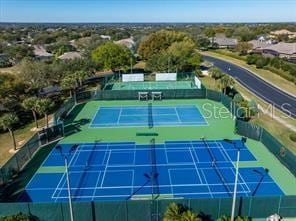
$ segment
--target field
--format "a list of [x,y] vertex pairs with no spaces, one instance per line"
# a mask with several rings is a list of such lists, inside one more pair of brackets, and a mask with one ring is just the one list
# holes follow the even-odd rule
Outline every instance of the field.
[[[233,194],[235,165],[237,148],[241,148],[241,159],[239,172],[238,195],[243,196],[254,196],[291,195],[296,194],[295,188],[296,182],[292,174],[259,142],[248,139],[245,145],[240,141],[241,137],[234,133],[234,120],[226,108],[219,103],[207,100],[189,100],[137,101],[91,101],[77,106],[71,113],[65,123],[67,136],[59,143],[58,148],[53,149],[26,187],[26,193],[22,199],[27,201],[42,202],[52,201],[59,202],[67,200],[67,196],[64,156],[68,155],[72,197],[74,201],[143,199],[160,198],[210,198],[229,197]],[[161,114],[163,110],[169,112],[178,108],[190,107],[189,114],[180,110],[183,120],[177,119],[176,111],[168,117]],[[120,117],[141,115],[138,120],[130,121],[125,119],[120,123]],[[97,125],[104,119],[113,125]],[[182,124],[186,122],[206,122],[206,124]],[[114,124],[113,117],[119,120]],[[155,121],[162,124],[150,124]],[[91,125],[96,120],[95,128]],[[103,113],[99,113],[102,107]],[[48,179],[52,180],[49,185]],[[133,125],[136,122],[140,124]]]

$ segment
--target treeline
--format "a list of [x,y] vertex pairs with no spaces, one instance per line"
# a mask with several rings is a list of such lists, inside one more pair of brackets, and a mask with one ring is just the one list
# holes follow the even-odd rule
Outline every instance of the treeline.
[[251,54],[246,57],[246,63],[250,65],[254,65],[257,67],[255,68],[263,69],[261,68],[266,69],[279,75],[289,81],[295,82],[293,83],[296,84],[296,64],[291,63],[283,60],[283,59],[276,57],[270,58],[272,57],[265,57],[261,55],[255,54]]
[[195,43],[191,37],[186,34],[182,32],[171,31],[165,30],[161,30],[150,35],[139,45],[138,52],[140,58],[146,62],[145,68],[147,71],[158,72],[188,72],[192,71],[199,72],[199,68],[202,58],[200,54],[196,51],[196,47]]

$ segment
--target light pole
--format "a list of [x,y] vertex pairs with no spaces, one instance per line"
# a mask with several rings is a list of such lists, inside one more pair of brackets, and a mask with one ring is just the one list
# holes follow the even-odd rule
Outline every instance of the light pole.
[[[236,146],[236,143],[230,140],[226,139],[223,140],[234,145],[235,149],[237,149],[237,154],[236,167],[234,188],[233,195],[232,205],[231,216],[231,221],[234,221],[235,209],[236,201],[237,189],[238,179],[239,169],[240,153],[240,148]],[[242,140],[242,144],[243,146],[246,142],[247,138],[243,137],[242,136],[241,142]]]
[[68,159],[68,155],[69,155],[79,146],[76,144],[74,144],[71,148],[67,156],[62,150],[62,147],[59,145],[55,147],[60,153],[62,157],[64,157],[65,168],[66,178],[67,187],[68,197],[69,206],[70,214],[70,220],[73,221],[74,221],[73,211],[72,202],[71,193],[71,189],[69,173]]

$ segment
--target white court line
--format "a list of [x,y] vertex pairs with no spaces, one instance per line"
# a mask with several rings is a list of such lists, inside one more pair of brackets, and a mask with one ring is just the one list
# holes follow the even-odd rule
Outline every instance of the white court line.
[[[72,164],[73,159],[74,159],[76,154],[80,147],[80,146],[79,144],[78,148],[76,148],[74,153],[68,165],[68,169],[69,169],[71,164]],[[56,188],[58,188],[58,187],[63,179],[63,178],[66,174],[66,171],[65,171]],[[65,179],[62,185],[64,186],[64,185],[66,181],[66,179]],[[55,190],[53,194],[52,195],[52,199],[53,197],[56,192]],[[58,197],[60,195],[61,191],[58,193]],[[70,175],[70,170],[68,172]]]
[[[165,143],[164,144],[164,149],[166,160],[166,164],[170,164],[169,163],[167,152],[168,151]],[[157,148],[156,147],[156,149],[157,149]],[[160,148],[159,147],[159,149],[160,149]]]
[[109,150],[109,154],[106,164],[105,169],[103,175],[103,176],[100,187],[104,186],[103,185],[103,184],[105,177],[109,162],[112,150]]
[[222,142],[217,142],[218,144],[225,154],[225,155],[228,159],[228,162],[232,163],[233,167],[234,165],[234,164],[227,152],[221,143]]
[[179,122],[182,122],[177,111],[176,107],[173,109],[175,110],[175,114],[177,117]]
[[198,163],[200,163],[200,161],[198,157],[194,146],[193,145],[192,140],[191,142],[191,147],[194,153],[194,154],[197,159]]
[[[224,185],[220,183],[217,183],[213,184],[177,184],[173,185],[173,184],[166,185],[166,184],[160,185],[158,186],[163,188],[170,187],[187,187],[194,186],[192,187],[210,186],[220,186]],[[128,188],[132,188],[132,187],[136,188],[140,188],[142,186],[138,186],[134,185],[136,186],[118,186],[102,187],[88,187],[70,188],[73,190],[81,189],[85,190],[98,189],[115,189]],[[38,191],[47,190],[55,190],[56,188],[29,188],[26,190],[34,190]],[[275,182],[269,181],[265,182],[262,182],[262,184],[275,184]],[[258,184],[258,182],[248,182],[248,184]],[[65,188],[57,188],[59,190],[67,190],[66,186]],[[225,183],[228,185],[234,185],[234,183]],[[152,187],[152,185],[151,185],[144,186],[148,188]],[[244,183],[237,183],[240,185],[244,185]],[[97,172],[101,172],[103,171],[99,171]],[[167,169],[170,170],[172,169]]]
[[208,184],[207,180],[203,171],[203,169],[201,169],[201,172],[203,176],[206,183],[206,185],[208,188],[209,192],[211,196],[212,199],[213,197],[213,195],[210,189],[210,185]]
[[198,168],[194,159],[194,156],[193,156],[191,148],[189,148],[189,150],[191,157],[192,158],[195,169],[200,181],[200,183],[203,183],[201,177],[199,173]]
[[[248,186],[243,177],[243,175],[242,177],[240,173],[238,173],[239,177],[243,182],[244,183],[240,184],[246,192],[247,193],[248,192],[249,193],[251,193],[251,191]],[[235,177],[235,173],[234,168],[230,168],[232,172],[234,175]],[[245,190],[244,186],[248,187],[247,188],[247,191]]]
[[169,187],[170,185],[171,190],[171,194],[174,195],[174,192],[171,178],[171,169],[168,169],[169,179],[170,183]]
[[99,175],[97,179],[93,193],[93,195],[92,199],[93,199],[96,193],[97,186],[99,182],[101,176],[101,172],[100,170]]
[[121,107],[118,115],[117,124],[118,126],[119,124],[120,119],[121,117],[122,109]]

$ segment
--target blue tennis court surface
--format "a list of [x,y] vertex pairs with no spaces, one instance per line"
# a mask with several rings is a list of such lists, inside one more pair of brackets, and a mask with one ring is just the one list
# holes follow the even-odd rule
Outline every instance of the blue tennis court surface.
[[[131,142],[115,143],[104,143],[82,144],[73,149],[73,145],[67,144],[60,145],[61,149],[54,148],[48,157],[26,187],[26,200],[37,202],[60,202],[68,200],[68,196],[64,162],[61,152],[69,158],[69,172],[71,191],[71,197],[73,201],[94,201],[115,200],[148,199],[152,197],[167,198],[209,198],[232,197],[234,187],[235,171],[234,165],[237,149],[231,144],[224,141],[181,141],[179,142],[166,142],[162,144],[148,145],[142,145]],[[239,168],[238,196],[283,195],[282,191],[265,170],[260,167]],[[241,161],[257,161],[250,151],[239,141],[235,141],[237,147],[241,147]]]
[[148,105],[144,106],[134,106],[112,107],[100,107],[97,112],[92,121],[90,127],[94,128],[117,127],[125,127],[148,126],[196,126],[207,125],[206,121],[196,106],[192,105],[165,106],[157,106]]

